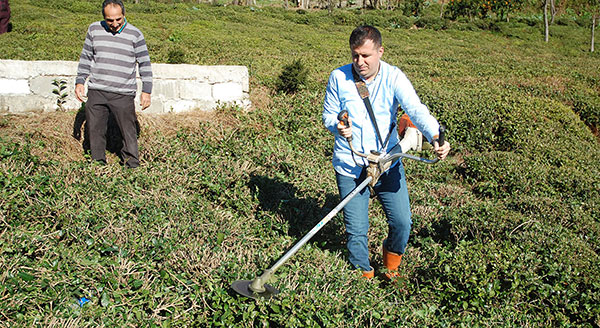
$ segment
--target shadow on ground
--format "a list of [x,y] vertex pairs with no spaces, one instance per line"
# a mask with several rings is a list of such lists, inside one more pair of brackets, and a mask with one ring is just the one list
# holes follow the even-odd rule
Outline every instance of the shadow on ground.
[[[254,175],[250,178],[249,185],[251,191],[259,201],[259,214],[265,227],[276,230],[280,233],[294,237],[298,241],[303,237],[333,209],[340,203],[338,194],[326,194],[324,206],[319,200],[310,197],[304,198],[298,194],[298,189],[293,185],[275,178]],[[317,243],[320,247],[334,252],[345,248],[345,239],[343,223],[340,213],[332,219],[319,231],[313,237],[309,242]]]

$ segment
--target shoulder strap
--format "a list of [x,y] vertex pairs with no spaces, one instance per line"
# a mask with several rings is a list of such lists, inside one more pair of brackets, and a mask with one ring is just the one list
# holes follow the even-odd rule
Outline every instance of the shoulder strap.
[[370,118],[375,129],[378,140],[380,145],[383,150],[384,147],[383,140],[381,137],[379,129],[373,111],[371,103],[369,99],[369,92],[365,82],[361,79],[359,75],[355,70],[353,64],[351,67],[354,80],[357,90],[367,109]]

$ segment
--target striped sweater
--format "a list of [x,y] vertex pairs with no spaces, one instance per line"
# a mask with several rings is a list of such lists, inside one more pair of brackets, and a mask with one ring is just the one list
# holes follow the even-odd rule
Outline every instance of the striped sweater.
[[76,84],[84,84],[89,75],[88,89],[107,91],[127,95],[135,95],[137,90],[136,79],[136,62],[139,67],[139,72],[142,82],[142,92],[151,93],[152,89],[152,73],[149,55],[143,34],[139,29],[127,23],[120,33],[112,34],[103,20],[91,24],[88,29],[82,52],[81,52],[77,75]]

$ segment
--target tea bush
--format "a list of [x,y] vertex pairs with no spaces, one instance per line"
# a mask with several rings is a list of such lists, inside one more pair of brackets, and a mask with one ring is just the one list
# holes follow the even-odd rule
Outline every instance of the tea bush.
[[[523,21],[499,22],[492,18],[451,23],[446,30],[410,29],[415,21],[395,11],[347,10],[297,12],[274,7],[243,7],[154,2],[127,3],[128,20],[145,32],[152,62],[168,62],[172,49],[181,49],[187,63],[203,65],[247,65],[250,73],[250,96],[254,105],[249,111],[225,106],[209,113],[151,115],[139,113],[141,168],[126,171],[110,156],[108,166],[89,164],[80,143],[70,137],[76,113],[60,112],[29,116],[7,115],[0,119],[0,326],[290,326],[337,327],[394,326],[571,326],[594,327],[600,325],[600,258],[600,182],[597,120],[599,56],[587,52],[587,31],[574,24],[554,26],[555,35],[547,45],[540,36],[540,25]],[[405,161],[413,215],[412,235],[401,267],[403,278],[395,284],[363,280],[348,267],[342,216],[337,216],[277,272],[271,284],[281,291],[277,299],[254,301],[237,296],[229,286],[237,279],[253,279],[275,261],[339,202],[331,165],[332,137],[321,125],[322,104],[328,72],[351,61],[347,41],[352,28],[361,23],[375,23],[382,31],[385,48],[384,60],[401,68],[411,80],[423,102],[448,128],[447,138],[453,149],[449,159],[433,166]],[[78,60],[87,24],[102,17],[93,3],[25,0],[14,3],[15,32],[0,36],[1,56],[12,59]],[[299,58],[306,67],[306,84],[295,94],[274,93],[281,70],[292,58]],[[377,201],[371,207],[370,249],[377,271],[381,266],[380,242],[388,234],[383,209]],[[62,17],[64,24],[57,25],[52,16]],[[432,156],[426,149],[418,155]]]
[[306,84],[307,73],[308,73],[302,62],[299,59],[289,64],[284,66],[283,70],[279,76],[279,78],[277,86],[277,90],[283,92],[288,93],[294,93],[298,91],[300,87]]

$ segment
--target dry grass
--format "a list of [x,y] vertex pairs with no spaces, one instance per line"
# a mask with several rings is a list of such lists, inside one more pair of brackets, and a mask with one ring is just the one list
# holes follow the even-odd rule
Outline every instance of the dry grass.
[[[75,161],[80,161],[85,159],[81,140],[76,140],[73,134],[77,112],[47,112],[45,113],[35,113],[24,115],[4,115],[0,120],[0,136],[18,144],[24,144],[27,140],[39,146],[32,149],[32,154],[37,156],[46,161],[55,161],[63,163]],[[230,115],[218,112],[192,111],[187,113],[173,114],[148,114],[138,111],[138,118],[141,128],[139,143],[152,143],[152,137],[156,131],[168,138],[175,136],[177,132],[183,130],[194,131],[201,122],[210,122],[215,131],[222,131],[223,127],[237,124],[237,120]],[[115,156],[111,159],[116,161]]]

